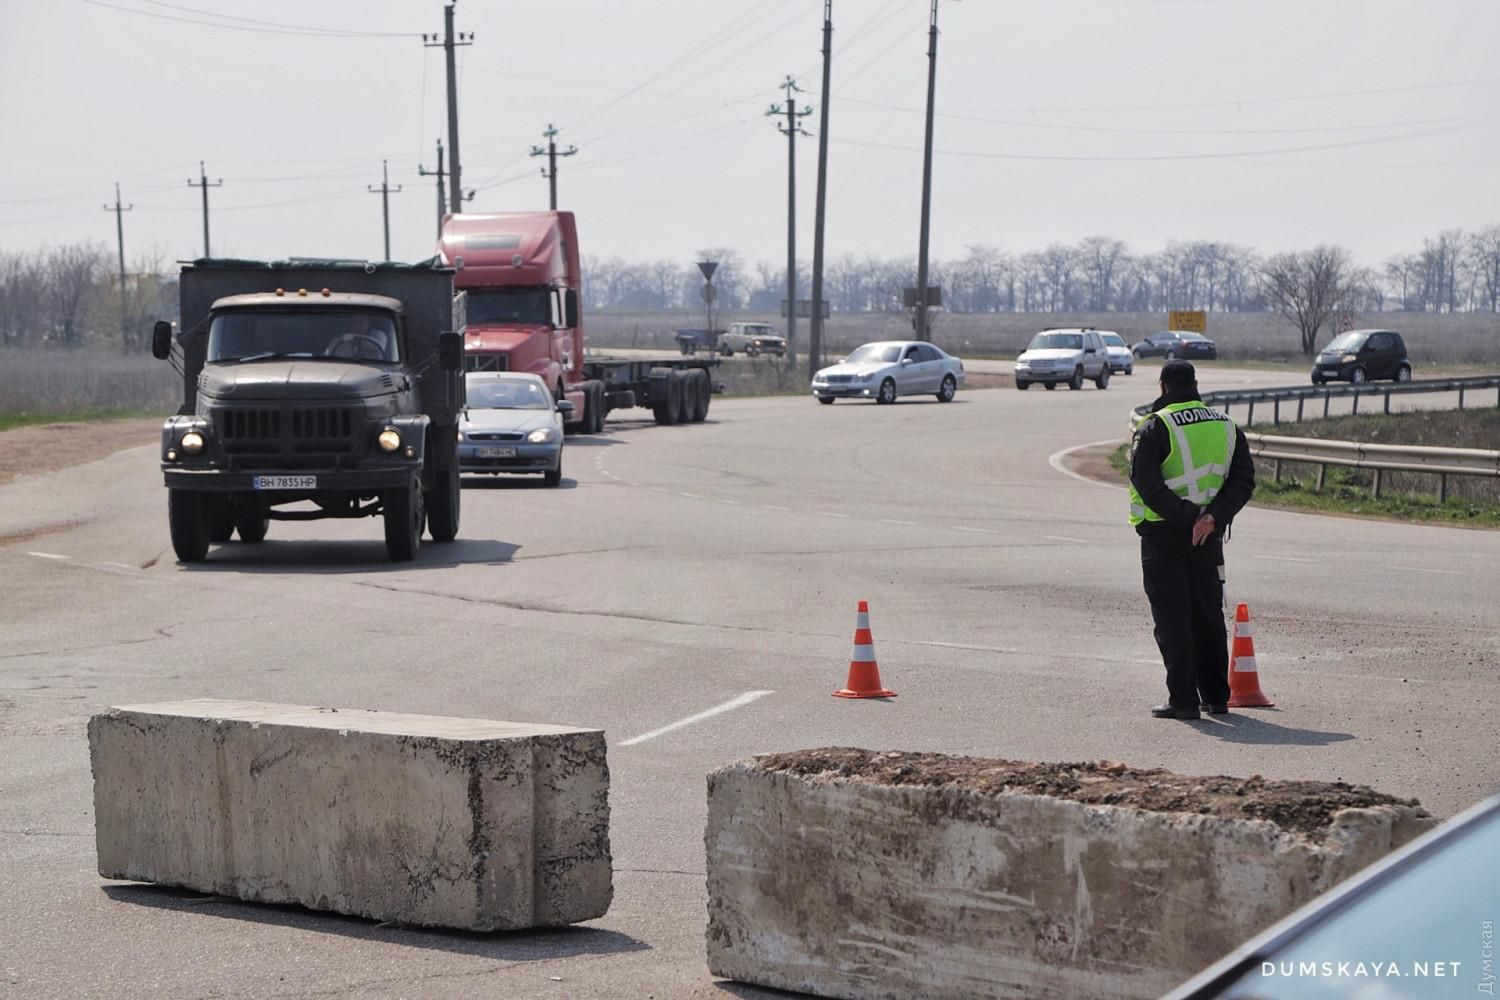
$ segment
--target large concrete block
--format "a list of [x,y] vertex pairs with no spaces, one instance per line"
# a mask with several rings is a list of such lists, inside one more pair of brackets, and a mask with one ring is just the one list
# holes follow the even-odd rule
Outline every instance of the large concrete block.
[[714,974],[739,981],[839,998],[1142,998],[1159,996],[1287,913],[1437,822],[1417,805],[1342,784],[1187,777],[1108,764],[1038,765],[992,760],[837,749],[766,756],[720,768],[710,775],[706,841],[709,902],[708,965]]
[[264,902],[287,903],[384,920],[485,931],[566,924],[603,916],[612,899],[606,747],[602,731],[555,726],[241,702],[203,700],[117,707],[89,721],[99,873],[105,877],[166,884]]

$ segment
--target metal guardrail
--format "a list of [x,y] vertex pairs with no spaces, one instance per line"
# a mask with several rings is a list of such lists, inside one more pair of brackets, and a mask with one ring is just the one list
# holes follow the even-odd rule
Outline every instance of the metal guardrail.
[[[1246,430],[1245,435],[1254,457],[1272,461],[1275,477],[1279,482],[1282,461],[1319,465],[1317,488],[1323,489],[1328,464],[1373,470],[1372,496],[1379,498],[1384,471],[1427,473],[1438,476],[1438,501],[1448,498],[1448,476],[1500,477],[1500,451],[1377,444],[1259,434]],[[1358,414],[1360,398],[1383,397],[1383,413],[1389,414],[1391,396],[1421,393],[1458,393],[1458,409],[1464,409],[1467,394],[1476,390],[1497,389],[1496,406],[1500,406],[1500,375],[1418,380],[1388,385],[1313,385],[1203,393],[1202,400],[1230,412],[1232,404],[1241,403],[1248,406],[1241,427],[1252,426],[1256,403],[1272,404],[1272,423],[1281,423],[1281,403],[1296,400],[1296,422],[1303,420],[1307,400],[1323,399],[1322,417],[1328,417],[1331,398],[1353,397],[1353,413]],[[1133,410],[1133,421],[1148,413],[1149,403]]]

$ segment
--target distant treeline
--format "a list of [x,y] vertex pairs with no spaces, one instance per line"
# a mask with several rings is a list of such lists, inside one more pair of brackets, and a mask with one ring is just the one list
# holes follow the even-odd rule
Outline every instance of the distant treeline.
[[[943,308],[958,313],[1151,312],[1184,309],[1236,312],[1278,311],[1274,296],[1266,294],[1268,264],[1285,264],[1289,254],[1264,255],[1234,242],[1173,241],[1157,252],[1135,252],[1121,240],[1095,235],[1072,245],[1059,243],[1038,251],[1011,254],[991,245],[973,245],[961,259],[933,262],[931,284],[942,286]],[[1335,247],[1320,248],[1342,261],[1339,309],[1356,314],[1400,309],[1431,312],[1500,311],[1500,224],[1472,232],[1448,230],[1424,240],[1419,250],[1394,256],[1378,266],[1356,266],[1347,252]],[[716,305],[722,309],[777,313],[786,295],[786,264],[761,260],[750,266],[734,248],[718,247],[701,250],[692,261],[664,258],[646,263],[590,256],[584,262],[585,302],[593,308],[645,310],[702,310],[700,260],[718,261]],[[832,257],[826,265],[824,294],[833,312],[899,312],[904,288],[915,286],[916,258],[844,254]],[[799,261],[799,298],[810,298],[810,262]]]
[[174,317],[176,310],[176,275],[167,273],[159,257],[148,256],[129,261],[122,290],[117,258],[100,243],[79,242],[28,252],[0,251],[0,347],[71,347],[112,345],[132,354],[148,348],[150,327],[154,319]]

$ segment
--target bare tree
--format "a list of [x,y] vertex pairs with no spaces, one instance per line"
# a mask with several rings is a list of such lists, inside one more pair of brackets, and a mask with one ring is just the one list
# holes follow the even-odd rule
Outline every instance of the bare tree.
[[1261,292],[1269,307],[1297,327],[1300,333],[1302,353],[1309,356],[1314,353],[1319,332],[1324,323],[1350,299],[1353,276],[1349,255],[1340,247],[1323,245],[1308,251],[1277,254],[1265,260],[1260,269]]

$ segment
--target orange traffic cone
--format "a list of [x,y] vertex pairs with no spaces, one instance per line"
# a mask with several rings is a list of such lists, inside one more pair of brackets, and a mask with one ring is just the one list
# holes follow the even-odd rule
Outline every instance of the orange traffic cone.
[[834,692],[834,697],[851,698],[887,698],[896,696],[895,692],[884,689],[881,683],[869,623],[867,601],[859,601],[858,606],[854,645],[845,688]]
[[1260,689],[1252,633],[1247,604],[1239,603],[1236,609],[1229,671],[1230,699],[1228,703],[1229,707],[1270,707],[1275,704]]

